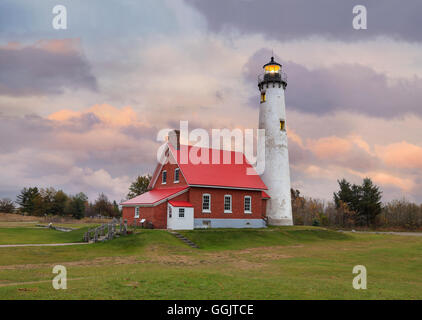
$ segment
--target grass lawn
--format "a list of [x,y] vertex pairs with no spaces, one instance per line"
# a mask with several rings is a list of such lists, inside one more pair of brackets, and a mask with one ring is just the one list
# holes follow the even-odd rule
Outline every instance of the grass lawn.
[[280,228],[274,227],[263,229],[209,229],[186,231],[179,232],[197,244],[201,248],[208,250],[235,249],[242,249],[252,247],[278,245],[286,245],[311,241],[322,240],[344,240],[350,238],[346,234],[335,232],[321,228],[298,227],[286,227]]
[[28,226],[12,227],[6,227],[0,228],[0,245],[7,244],[35,244],[62,243],[81,242],[83,238],[83,234],[88,230],[89,226],[79,226],[79,228],[69,232],[64,232],[51,229],[37,227],[33,225],[26,225]]
[[[0,248],[0,299],[316,299],[422,299],[422,237],[367,234],[345,234],[319,228],[305,227],[283,227],[253,230],[225,229],[184,231],[184,235],[199,245],[201,249],[192,249],[164,230],[143,230],[137,234],[98,244],[64,247],[38,247]],[[72,243],[78,232],[83,233],[83,228],[69,233],[56,234],[57,231],[38,229],[0,228],[0,242],[7,235],[24,243],[42,238],[57,242],[68,240]],[[358,264],[366,266],[368,274],[368,290],[355,290],[352,286],[352,268]],[[52,269],[58,263],[67,267],[68,290],[54,290],[51,283],[54,276]]]

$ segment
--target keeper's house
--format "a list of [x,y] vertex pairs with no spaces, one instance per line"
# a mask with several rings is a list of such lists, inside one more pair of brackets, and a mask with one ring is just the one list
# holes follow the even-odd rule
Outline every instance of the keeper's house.
[[[266,207],[266,202],[270,198],[266,192],[267,188],[258,174],[247,175],[247,169],[254,170],[242,153],[189,146],[180,146],[177,132],[176,143],[168,143],[163,154],[165,160],[158,164],[151,180],[148,192],[122,203],[123,211],[123,219],[127,219],[128,223],[133,225],[135,218],[137,225],[141,222],[152,223],[154,228],[175,230],[201,228],[256,228],[265,227]],[[209,157],[208,164],[198,163],[184,154],[196,154],[199,158]],[[220,164],[213,164],[213,152],[220,155]],[[236,155],[243,160],[235,162]],[[222,161],[230,158],[230,161]]]

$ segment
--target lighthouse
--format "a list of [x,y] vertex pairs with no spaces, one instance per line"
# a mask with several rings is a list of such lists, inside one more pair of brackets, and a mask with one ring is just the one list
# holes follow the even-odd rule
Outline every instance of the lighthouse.
[[265,169],[261,177],[268,188],[268,192],[271,198],[268,201],[266,211],[269,225],[293,225],[291,202],[290,183],[290,177],[287,134],[286,129],[285,92],[287,84],[287,76],[282,70],[282,65],[277,63],[272,56],[270,62],[263,66],[264,73],[258,77],[258,87],[260,91],[260,97],[259,128],[265,130]]

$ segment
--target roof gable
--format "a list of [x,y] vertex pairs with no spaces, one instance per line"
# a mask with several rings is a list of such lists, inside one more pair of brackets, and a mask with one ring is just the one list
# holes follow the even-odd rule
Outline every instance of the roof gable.
[[[149,184],[148,189],[150,190],[156,187],[164,187],[162,186],[158,186],[160,185],[159,181],[161,174],[161,173],[166,165],[170,162],[170,164],[174,164],[180,169],[176,161],[170,151],[167,145],[160,158],[161,160],[162,161],[158,162],[155,169]],[[182,184],[186,184],[188,183],[181,170],[180,170],[179,183]],[[166,178],[169,179],[169,176]]]

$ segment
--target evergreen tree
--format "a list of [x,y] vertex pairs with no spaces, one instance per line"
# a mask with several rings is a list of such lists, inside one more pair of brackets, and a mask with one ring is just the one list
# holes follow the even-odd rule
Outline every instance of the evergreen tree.
[[370,178],[365,178],[361,187],[360,186],[361,194],[359,205],[359,210],[358,214],[363,218],[362,225],[365,221],[367,226],[374,225],[376,216],[381,213],[381,207],[382,203],[381,202],[382,192],[380,191],[378,186],[374,185]]
[[37,199],[39,203],[39,201],[38,197],[40,196],[39,191],[37,187],[33,187],[28,188],[23,188],[20,193],[17,197],[17,201],[16,201],[20,206],[23,212],[33,215],[36,208],[35,207],[36,198]]
[[357,207],[357,202],[359,198],[359,191],[360,193],[358,186],[354,185],[351,185],[346,179],[342,179],[337,181],[339,185],[340,189],[337,193],[334,193],[334,201],[337,208],[341,208],[341,202],[346,203],[351,210],[356,211]]
[[365,225],[369,226],[374,224],[376,216],[381,213],[381,201],[382,193],[377,186],[372,183],[371,179],[365,178],[363,181],[362,185],[352,185],[344,179],[338,181],[340,189],[337,193],[334,193],[334,201],[337,208],[341,208],[342,203],[346,203],[349,209],[356,213],[355,223],[359,225]]

